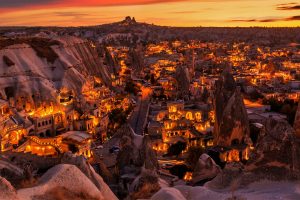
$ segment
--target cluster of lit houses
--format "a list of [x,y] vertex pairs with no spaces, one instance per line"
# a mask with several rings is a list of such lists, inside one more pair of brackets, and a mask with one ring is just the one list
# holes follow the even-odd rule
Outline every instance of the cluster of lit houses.
[[179,101],[177,102],[171,102],[164,106],[152,107],[151,119],[148,125],[148,132],[151,137],[157,139],[153,139],[153,149],[162,152],[166,153],[170,145],[174,144],[179,141],[187,143],[188,148],[191,146],[202,146],[200,147],[212,146],[213,139],[211,133],[212,129],[212,125],[214,121],[214,115],[212,111],[206,106],[192,106],[184,105],[184,101]]
[[[220,159],[225,162],[247,160],[251,146],[238,146],[224,147],[214,144],[212,129],[214,122],[214,113],[211,107],[213,86],[218,77],[219,71],[218,66],[222,68],[225,62],[232,66],[236,82],[243,87],[246,93],[257,89],[261,91],[265,98],[290,99],[299,99],[300,81],[295,80],[300,73],[299,69],[300,53],[291,55],[291,49],[278,50],[269,48],[262,48],[255,45],[240,43],[233,44],[217,43],[202,43],[198,41],[183,42],[178,41],[147,44],[145,51],[145,66],[135,79],[142,79],[148,74],[148,84],[152,83],[153,99],[150,108],[150,114],[147,130],[152,139],[153,149],[161,153],[165,153],[171,145],[179,141],[187,143],[187,149],[192,146],[198,146],[218,152]],[[91,156],[91,145],[94,139],[103,141],[107,139],[106,133],[109,120],[108,115],[114,108],[121,108],[125,110],[131,105],[130,97],[120,98],[101,83],[100,79],[95,77],[85,83],[80,94],[81,98],[77,97],[74,91],[63,88],[56,93],[57,99],[53,101],[43,99],[40,94],[35,94],[30,97],[25,95],[7,100],[0,100],[0,109],[1,151],[14,151],[41,155],[54,156],[67,151],[71,151],[87,157]],[[133,80],[129,47],[106,47],[111,57],[116,60],[119,67],[116,72],[111,72],[112,86],[123,88],[128,80]],[[178,85],[175,75],[178,66],[184,66],[188,68],[190,78],[189,84],[190,101],[177,101]],[[248,112],[250,121],[257,123],[266,112],[257,113],[257,105]],[[205,89],[208,93],[206,103],[199,100]],[[201,71],[196,68],[200,66]]]
[[127,97],[119,98],[106,87],[101,84],[99,80],[95,78],[92,82],[88,81],[82,89],[82,93],[83,99],[76,98],[74,92],[65,88],[58,92],[57,99],[52,101],[50,100],[36,100],[39,95],[35,94],[31,97],[23,96],[16,98],[12,98],[8,101],[4,100],[0,100],[0,125],[1,135],[0,139],[2,152],[11,151],[35,154],[41,156],[56,156],[67,151],[71,151],[79,155],[83,155],[88,158],[91,157],[91,144],[96,139],[104,142],[107,138],[106,132],[109,121],[108,115],[114,108],[121,108],[125,110],[128,108],[131,102]]

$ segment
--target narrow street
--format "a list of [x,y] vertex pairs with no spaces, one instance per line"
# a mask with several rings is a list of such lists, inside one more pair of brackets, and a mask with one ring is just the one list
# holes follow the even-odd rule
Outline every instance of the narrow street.
[[152,91],[151,88],[145,87],[144,87],[142,89],[142,95],[138,97],[138,101],[136,106],[130,118],[129,119],[129,123],[132,128],[135,132],[135,133],[139,135],[143,135],[145,126],[147,122],[149,105],[150,105],[150,99]]

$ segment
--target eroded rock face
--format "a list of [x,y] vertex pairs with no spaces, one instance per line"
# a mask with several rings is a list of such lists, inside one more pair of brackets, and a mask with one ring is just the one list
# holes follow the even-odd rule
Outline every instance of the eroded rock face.
[[270,178],[279,179],[300,178],[300,143],[299,139],[295,136],[295,132],[293,128],[285,121],[278,121],[274,119],[270,118],[267,122],[265,127],[262,131],[260,140],[259,140],[255,149],[255,153],[252,159],[251,166],[254,167],[252,171],[256,171],[259,173],[268,172]]
[[285,121],[277,121],[271,118],[267,120],[266,125],[262,131],[260,137],[248,162],[244,166],[240,163],[231,163],[227,164],[220,174],[210,182],[206,183],[206,186],[216,189],[231,187],[237,180],[239,187],[247,186],[251,183],[263,180],[280,181],[299,180],[300,176],[300,141],[296,137],[293,128]]
[[201,184],[201,182],[204,183],[204,182],[212,179],[218,175],[221,171],[220,167],[218,166],[210,156],[206,154],[202,154],[199,159],[195,167],[192,177],[192,183],[195,184]]
[[300,103],[298,103],[298,106],[295,118],[294,125],[295,133],[298,138],[300,138]]
[[233,144],[239,144],[244,143],[245,138],[249,137],[250,131],[248,118],[244,103],[241,95],[240,90],[236,85],[235,81],[229,69],[225,69],[222,74],[220,78],[216,83],[215,88],[214,100],[215,122],[214,132],[215,142],[214,140],[215,145],[225,146],[229,146]]
[[[55,37],[55,42],[48,42],[46,43],[36,42],[35,46],[44,53],[39,53],[30,44],[14,38],[10,38],[9,40],[14,41],[13,44],[0,49],[0,73],[2,77],[0,81],[0,92],[3,98],[8,99],[12,94],[16,97],[22,94],[29,97],[38,93],[39,93],[47,99],[56,100],[56,90],[60,90],[62,88],[67,88],[75,91],[76,94],[81,94],[82,87],[89,76],[97,76],[101,78],[106,85],[111,86],[111,81],[110,76],[106,68],[103,66],[98,57],[97,50],[91,46],[89,41],[75,37],[66,36],[64,37]],[[4,56],[10,60],[10,68],[7,67],[7,62],[1,58]],[[33,37],[36,40],[46,40],[46,38]],[[11,92],[7,92],[8,88]],[[28,39],[29,41],[34,39]]]

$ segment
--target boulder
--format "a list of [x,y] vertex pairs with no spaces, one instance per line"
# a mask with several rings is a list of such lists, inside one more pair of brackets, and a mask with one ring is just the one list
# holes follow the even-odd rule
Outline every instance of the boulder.
[[[110,190],[100,177],[96,178],[98,182],[101,186],[101,190],[84,174],[74,165],[63,164],[59,164],[47,171],[40,179],[37,186],[30,188],[22,189],[18,190],[18,197],[23,200],[38,199],[51,199],[60,198],[55,195],[60,195],[64,197],[73,197],[76,199],[117,199],[116,197]],[[59,191],[59,193],[54,193],[55,190]]]
[[169,187],[167,188],[163,188],[156,193],[151,197],[151,200],[186,200],[186,199],[179,190],[178,190],[174,188]]
[[143,170],[139,176],[137,176],[130,186],[129,190],[130,194],[130,199],[145,199],[149,198],[161,188],[160,186],[159,179],[157,175],[157,174],[150,170]]
[[210,156],[206,154],[202,154],[199,159],[196,165],[193,173],[191,182],[195,185],[198,184],[202,184],[209,180],[210,180],[216,177],[221,171],[220,167],[218,166]]
[[114,196],[112,192],[111,192],[109,188],[100,176],[100,175],[95,172],[95,171],[88,162],[83,156],[75,156],[74,154],[70,153],[65,153],[62,158],[61,163],[66,164],[71,164],[76,166],[83,174],[89,178],[102,193],[109,196],[113,195]]

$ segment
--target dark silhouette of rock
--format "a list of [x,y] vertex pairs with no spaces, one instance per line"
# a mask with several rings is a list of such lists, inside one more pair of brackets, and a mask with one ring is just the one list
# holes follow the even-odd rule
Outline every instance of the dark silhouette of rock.
[[138,72],[142,71],[143,70],[145,65],[144,61],[144,57],[143,50],[141,46],[139,46],[135,49],[132,48],[129,53],[131,59],[132,67],[132,68]]
[[235,81],[230,71],[227,67],[223,72],[219,80],[215,83],[214,104],[215,117],[214,136],[214,144],[222,146],[229,146],[233,144],[240,144],[244,143],[245,139],[249,137],[250,131],[248,118],[243,99],[240,92],[240,88],[236,86]]
[[136,167],[140,168],[140,167],[144,166],[145,169],[149,169],[153,170],[158,169],[159,165],[156,157],[156,153],[153,150],[150,145],[150,141],[148,137],[149,136],[144,136],[136,135],[128,124],[124,124],[114,136],[114,140],[115,139],[119,138],[119,142],[120,150],[117,157],[117,164],[120,170],[122,171],[122,169],[129,166]]
[[269,178],[279,179],[296,178],[300,178],[300,141],[296,138],[294,129],[289,125],[287,121],[278,121],[270,117],[266,123],[266,125],[262,131],[261,136],[255,148],[255,153],[251,160],[250,164],[257,167],[254,170],[256,174],[261,173],[265,173],[271,177]]
[[294,127],[296,136],[300,138],[300,103],[298,103],[298,107],[296,113],[294,124]]
[[178,92],[178,97],[181,98],[187,99],[189,95],[189,91],[190,81],[189,72],[187,67],[180,65],[182,66],[177,66],[175,76],[176,82],[177,80]]
[[152,195],[160,190],[159,179],[156,173],[152,173],[154,172],[150,170],[143,170],[139,176],[137,176],[130,186],[129,190],[130,194],[130,199],[147,199],[151,197]]
[[23,169],[13,163],[8,160],[5,160],[0,157],[0,175],[14,185],[18,185],[24,178],[25,180],[25,174]]
[[5,179],[6,178],[0,177],[0,199],[3,200],[19,200],[19,197],[18,199],[17,195],[15,188],[10,184],[10,182]]
[[210,156],[206,154],[202,154],[199,159],[196,165],[192,176],[192,181],[190,181],[194,184],[204,183],[204,182],[212,179],[216,177],[221,171],[221,169],[214,161]]

